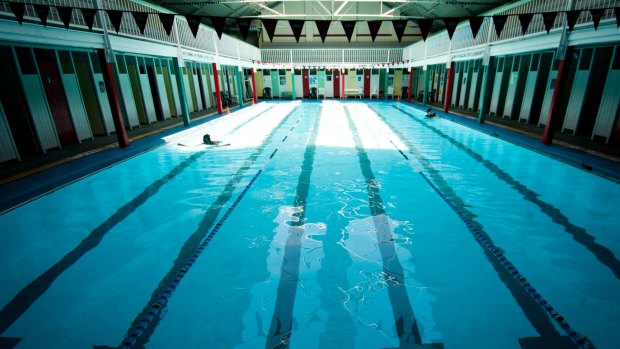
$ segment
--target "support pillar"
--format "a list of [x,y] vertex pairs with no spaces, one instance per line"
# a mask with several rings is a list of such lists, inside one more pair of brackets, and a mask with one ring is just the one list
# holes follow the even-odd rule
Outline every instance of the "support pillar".
[[292,91],[292,100],[295,100],[296,98],[295,81],[294,68],[291,68],[291,77],[292,83],[291,87]]
[[451,62],[449,67],[447,69],[447,75],[446,93],[444,97],[444,106],[443,110],[445,113],[449,112],[449,109],[451,98],[453,86],[454,74],[454,68],[455,63]]
[[241,108],[243,105],[243,88],[242,83],[243,75],[241,69],[243,68],[239,67],[238,67],[236,75],[237,77],[237,91],[238,95],[239,105]]
[[104,83],[106,87],[108,99],[111,109],[115,130],[120,147],[125,148],[129,146],[129,142],[125,128],[117,89],[114,80],[114,74],[112,65],[106,58],[105,50],[102,49],[97,50],[99,60],[102,70],[104,79]]
[[388,99],[389,83],[389,68],[386,69],[386,74],[384,82],[384,99],[386,100]]
[[481,83],[481,90],[479,104],[479,109],[478,120],[480,124],[484,123],[486,115],[488,114],[490,104],[490,100],[492,96],[492,90],[491,85],[495,75],[493,71],[491,71],[492,63],[494,60],[494,58],[490,56],[487,65],[483,65],[483,75]]
[[341,91],[341,99],[346,99],[345,90],[345,73],[344,68],[341,72],[341,87],[340,85]]
[[216,98],[218,114],[222,114],[223,113],[220,87],[219,78],[219,74],[216,63],[212,63],[214,79],[215,88],[216,92]]
[[558,74],[556,79],[553,93],[549,110],[549,114],[541,142],[546,145],[552,144],[555,128],[555,124],[558,120],[559,98],[564,92],[566,88],[567,73],[566,68],[570,65],[570,61],[572,57],[572,47],[567,47],[564,59],[559,59]]
[[428,94],[429,80],[429,76],[428,69],[424,69],[424,90],[423,101],[423,105],[426,106],[428,101]]
[[187,92],[185,89],[183,69],[180,64],[179,58],[173,58],[173,63],[175,71],[176,76],[177,88],[179,92],[179,98],[181,106],[181,114],[185,126],[190,126],[190,118],[187,99]]
[[413,82],[414,68],[410,66],[410,70],[408,86],[409,93],[407,99],[408,102],[411,102],[411,98],[413,94],[412,86]]
[[256,88],[255,75],[254,68],[251,68],[251,78],[253,94],[253,103],[257,104],[257,93]]

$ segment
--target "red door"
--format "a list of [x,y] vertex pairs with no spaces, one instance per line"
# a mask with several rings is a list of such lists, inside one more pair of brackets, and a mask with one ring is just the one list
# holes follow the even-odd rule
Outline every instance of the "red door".
[[333,84],[334,98],[338,97],[339,99],[340,95],[340,74],[338,69],[334,69],[333,72]]
[[44,88],[61,145],[77,143],[77,137],[72,122],[67,102],[61,81],[59,71],[56,62],[55,52],[51,50],[41,49],[35,49],[35,54]]
[[309,70],[307,69],[303,69],[302,72],[302,83],[303,89],[302,87],[303,93],[303,98],[309,98]]
[[369,98],[370,96],[370,90],[371,74],[371,70],[369,69],[365,69],[364,72],[364,87],[363,89],[365,98]]

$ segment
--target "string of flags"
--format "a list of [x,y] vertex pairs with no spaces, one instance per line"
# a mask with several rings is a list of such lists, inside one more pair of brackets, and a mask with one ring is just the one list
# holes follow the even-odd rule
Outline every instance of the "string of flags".
[[[129,13],[134,19],[142,36],[150,14],[157,16],[168,36],[171,34],[176,14],[152,12],[111,10],[39,4],[31,4],[44,27],[47,23],[51,6],[55,8],[65,28],[69,28],[74,9],[80,11],[88,28],[92,31],[96,11],[106,12],[114,29],[119,33],[124,14]],[[499,37],[509,17],[517,16],[521,25],[523,36],[527,31],[530,23],[534,15],[541,15],[547,33],[549,33],[557,16],[561,13],[565,14],[569,31],[572,31],[581,13],[586,11],[590,12],[595,30],[597,30],[601,19],[606,10],[613,10],[615,14],[617,27],[620,27],[620,7],[603,8],[563,11],[554,11],[538,13],[528,13],[512,15],[491,15],[497,37]],[[196,39],[199,27],[203,19],[209,18],[220,40],[224,31],[228,19],[234,19],[244,40],[246,40],[251,26],[251,22],[256,19],[247,17],[241,18],[212,16],[208,17],[202,16],[184,15],[190,30]],[[474,40],[477,35],[485,17],[481,16],[472,17],[426,18],[411,20],[418,24],[423,40],[426,40],[434,21],[442,21],[451,40],[459,23],[468,19]],[[349,42],[350,42],[357,23],[362,21],[351,20],[345,21],[317,20],[287,20],[297,42],[299,42],[303,28],[306,22],[314,22],[317,28],[322,41],[324,43],[332,22],[340,22]],[[8,1],[10,7],[20,25],[23,23],[26,3]],[[269,38],[272,42],[279,19],[270,19],[262,18],[260,20]],[[392,23],[394,31],[400,43],[409,19],[388,20]],[[373,43],[384,21],[380,20],[366,21]]]
[[297,70],[308,69],[325,70],[329,71],[333,69],[337,69],[345,72],[348,70],[356,70],[376,68],[407,68],[409,63],[414,60],[398,60],[389,62],[366,64],[341,64],[319,65],[304,65],[288,63],[273,63],[269,60],[265,61],[257,60],[252,60],[252,64],[256,63],[263,69],[280,69]]

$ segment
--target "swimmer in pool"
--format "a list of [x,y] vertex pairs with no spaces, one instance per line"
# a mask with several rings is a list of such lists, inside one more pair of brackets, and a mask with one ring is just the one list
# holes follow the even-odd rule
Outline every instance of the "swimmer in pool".
[[424,116],[427,118],[432,118],[437,117],[437,114],[432,111],[432,109],[428,109],[427,112],[428,113]]
[[205,134],[203,137],[203,142],[199,144],[192,145],[188,145],[181,143],[177,143],[178,146],[191,147],[195,147],[205,144],[203,145],[220,146],[227,146],[231,145],[229,143],[223,144],[222,145],[222,141],[215,141],[211,140],[210,134]]

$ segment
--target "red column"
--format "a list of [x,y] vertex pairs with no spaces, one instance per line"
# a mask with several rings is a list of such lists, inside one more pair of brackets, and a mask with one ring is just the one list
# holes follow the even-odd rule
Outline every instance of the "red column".
[[125,148],[129,146],[129,141],[126,132],[122,115],[120,103],[117,90],[114,81],[114,76],[111,64],[107,63],[104,49],[98,49],[98,56],[104,79],[104,83],[106,87],[108,99],[111,109],[115,130],[120,147]]
[[343,100],[346,99],[345,92],[345,77],[344,70],[342,70],[341,74],[341,97]]
[[223,113],[222,106],[221,96],[219,80],[219,74],[218,72],[216,63],[212,63],[214,79],[214,81],[216,92],[216,100],[217,104],[218,114],[222,114]]
[[413,93],[412,87],[413,81],[414,68],[412,67],[410,67],[410,74],[408,86],[409,92],[407,99],[408,102],[411,102],[411,98]]
[[440,66],[436,73],[437,84],[436,88],[435,99],[434,98],[435,103],[439,100],[440,92],[441,75],[442,71],[442,67]]
[[256,103],[257,103],[257,96],[255,79],[255,75],[254,68],[251,68],[252,90],[253,88],[253,102]]
[[566,75],[564,69],[567,64],[567,60],[572,56],[572,51],[568,47],[564,60],[559,60],[558,73],[555,84],[551,102],[549,110],[549,114],[541,142],[546,145],[550,145],[553,141],[554,127],[554,121],[557,117],[558,111],[558,107],[556,103],[560,92],[560,88],[565,85]]
[[448,79],[446,89],[446,93],[444,99],[444,112],[448,113],[450,104],[453,85],[454,71],[454,62],[451,62],[450,68],[446,68],[448,69]]

